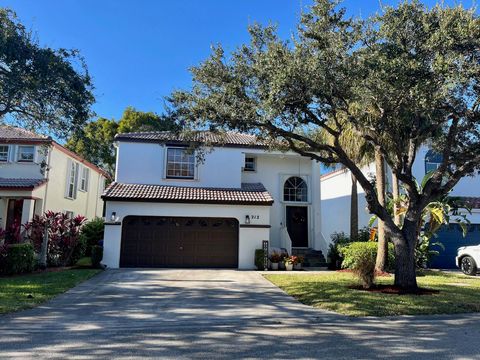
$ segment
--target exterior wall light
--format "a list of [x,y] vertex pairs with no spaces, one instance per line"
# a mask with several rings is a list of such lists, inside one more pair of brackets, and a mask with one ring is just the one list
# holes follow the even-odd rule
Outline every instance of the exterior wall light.
[[111,221],[114,222],[116,221],[116,212],[112,212],[111,217]]
[[250,217],[251,216],[247,215],[245,217],[245,224],[250,224]]

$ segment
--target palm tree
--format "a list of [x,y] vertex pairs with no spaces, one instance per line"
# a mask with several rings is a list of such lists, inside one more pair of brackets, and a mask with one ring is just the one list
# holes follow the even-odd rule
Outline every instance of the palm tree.
[[[381,206],[386,206],[385,193],[386,182],[385,169],[385,162],[383,156],[377,147],[375,151],[376,184],[376,187],[378,200]],[[388,242],[386,238],[385,233],[384,222],[378,218],[377,237],[378,235],[378,246],[375,269],[380,272],[384,272],[386,268],[386,262],[388,254]]]

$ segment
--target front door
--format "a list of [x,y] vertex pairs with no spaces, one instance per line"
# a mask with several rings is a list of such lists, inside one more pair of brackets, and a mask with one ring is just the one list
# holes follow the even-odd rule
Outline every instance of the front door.
[[9,199],[8,204],[6,220],[6,238],[7,242],[14,242],[20,228],[22,215],[23,205],[23,199]]
[[286,221],[288,233],[291,239],[292,243],[292,247],[308,247],[308,208],[305,206],[286,206]]

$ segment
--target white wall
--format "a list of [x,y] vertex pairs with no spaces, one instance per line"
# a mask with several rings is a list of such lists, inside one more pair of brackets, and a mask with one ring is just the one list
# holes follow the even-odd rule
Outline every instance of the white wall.
[[199,187],[220,187],[239,188],[244,157],[240,149],[236,148],[218,148],[214,151],[206,154],[205,159],[203,163],[198,163],[196,177],[194,180],[184,179],[167,179],[165,175],[165,151],[166,147],[162,144],[131,142],[126,142],[122,141],[118,143],[117,154],[117,166],[116,181],[123,183],[154,184],[161,185],[186,186]]
[[[326,175],[321,178],[322,229],[324,235],[328,241],[333,233],[342,231],[349,235],[350,229],[350,204],[351,182],[350,172],[346,170],[340,170]],[[455,196],[471,196],[476,197],[480,196],[480,176],[473,177],[465,177],[455,186],[450,195]],[[412,170],[414,176],[420,184],[425,174],[425,156],[428,150],[427,146],[422,146],[418,152]],[[358,183],[359,227],[367,226],[371,216],[366,208],[367,204],[365,198],[364,191]],[[472,215],[467,216],[472,223],[480,223],[480,210],[474,210]],[[367,175],[375,173],[375,167],[373,163],[361,170]],[[388,170],[387,183],[387,189],[391,192],[391,174]]]
[[[196,204],[160,203],[130,202],[125,202],[107,201],[106,206],[106,215],[108,219],[111,216],[112,212],[116,212],[120,222],[128,215],[150,216],[195,217],[210,217],[233,218],[237,219],[240,225],[245,223],[245,215],[258,215],[258,219],[252,218],[251,224],[255,224],[268,225],[270,221],[269,206],[224,205]],[[239,269],[254,269],[254,250],[262,247],[262,240],[269,240],[269,233],[268,228],[246,228],[240,227],[239,232]],[[111,268],[118,268],[120,260],[121,232],[121,225],[106,225],[104,237],[104,255],[102,263]]]

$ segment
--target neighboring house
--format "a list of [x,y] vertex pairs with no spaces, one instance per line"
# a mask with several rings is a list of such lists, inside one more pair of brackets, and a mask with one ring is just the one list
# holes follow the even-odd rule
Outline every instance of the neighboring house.
[[49,137],[37,134],[20,128],[9,126],[0,126],[0,228],[9,230],[13,225],[24,224],[31,220],[34,214],[41,214],[49,210],[67,212],[73,216],[78,214],[91,218],[102,215],[103,203],[100,197],[104,189],[107,173],[63,147]]
[[199,132],[196,141],[213,144],[213,151],[205,153],[204,161],[198,161],[198,153],[192,153],[187,142],[169,132],[120,134],[116,136],[117,158],[115,181],[106,189],[103,198],[106,203],[106,215],[108,222],[105,230],[103,263],[112,268],[125,267],[160,267],[165,266],[254,268],[254,249],[262,248],[262,240],[269,240],[270,247],[299,248],[308,248],[325,251],[327,246],[320,233],[320,164],[292,152],[270,151],[253,136],[229,132],[224,138],[209,132]]
[[[449,227],[445,227],[439,231],[437,239],[445,246],[445,250],[439,248],[440,254],[433,261],[432,266],[445,268],[450,267],[455,268],[454,258],[458,247],[473,244],[480,244],[480,175],[462,178],[449,195],[463,199],[472,209],[472,213],[467,216],[471,224],[468,235],[464,238],[458,224],[453,223]],[[323,234],[328,240],[334,232],[344,232],[349,235],[350,227],[351,175],[348,169],[339,169],[321,176],[322,229]],[[441,162],[441,158],[424,146],[419,149],[413,168],[413,173],[418,182],[421,182],[426,173],[437,168]],[[368,211],[364,191],[358,184],[358,191],[359,227],[367,226],[372,215]],[[375,178],[375,165],[371,164],[363,168],[364,174],[371,178]],[[387,191],[391,191],[391,172],[387,169]],[[450,217],[455,223],[456,216]]]

